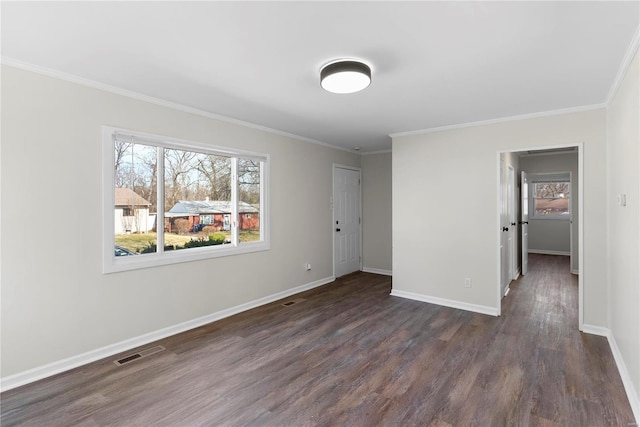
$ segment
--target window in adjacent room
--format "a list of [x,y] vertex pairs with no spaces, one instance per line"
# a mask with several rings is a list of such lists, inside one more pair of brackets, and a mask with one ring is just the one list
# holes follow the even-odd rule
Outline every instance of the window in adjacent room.
[[531,211],[533,219],[570,219],[571,211],[571,184],[569,174],[550,174],[548,175],[535,175],[531,176],[530,197],[532,207]]

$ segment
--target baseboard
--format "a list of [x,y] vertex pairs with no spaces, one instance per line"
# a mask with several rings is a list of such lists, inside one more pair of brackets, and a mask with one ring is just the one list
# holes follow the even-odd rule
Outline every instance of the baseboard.
[[0,379],[0,391],[5,391],[40,380],[119,353],[198,327],[278,300],[295,294],[321,286],[334,281],[336,277],[332,276],[283,291],[201,317],[106,346],[75,356],[5,377]]
[[393,296],[410,299],[433,304],[484,314],[494,316],[498,316],[498,310],[493,307],[472,304],[459,301],[424,295],[415,293],[392,289],[391,294]]
[[583,332],[606,337],[620,375],[631,407],[635,418],[636,423],[640,423],[640,399],[629,374],[626,365],[618,347],[615,338],[609,328],[583,324]]
[[541,250],[535,249],[528,249],[527,253],[538,254],[549,255],[570,256],[571,254],[570,252],[564,251]]
[[615,361],[617,366],[629,401],[635,418],[636,424],[640,423],[640,399],[630,376],[623,358],[618,347],[615,339],[610,330],[607,336],[607,338]]
[[587,324],[583,324],[581,331],[589,334],[601,336],[608,337],[610,333],[610,331],[608,328],[597,326]]
[[392,276],[392,271],[390,270],[379,269],[375,268],[363,267],[362,270],[364,272],[378,274],[389,276]]

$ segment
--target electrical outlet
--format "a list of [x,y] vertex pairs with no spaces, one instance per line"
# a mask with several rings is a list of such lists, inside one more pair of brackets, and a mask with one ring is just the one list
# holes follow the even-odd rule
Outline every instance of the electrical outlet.
[[465,278],[464,283],[465,288],[470,288],[472,287],[472,283],[471,278]]
[[310,271],[311,269],[311,265],[310,263],[306,263],[305,266],[306,271]]

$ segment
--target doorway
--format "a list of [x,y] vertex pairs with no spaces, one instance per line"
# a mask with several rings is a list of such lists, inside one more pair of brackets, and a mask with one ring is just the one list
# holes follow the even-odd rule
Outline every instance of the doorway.
[[333,224],[334,246],[334,276],[338,277],[361,270],[361,169],[351,168],[345,166],[333,165]]
[[[574,225],[572,219],[574,212],[573,204],[575,200],[573,180],[571,171],[538,172],[541,165],[545,165],[546,159],[558,160],[552,156],[522,157],[521,166],[522,170],[526,171],[530,183],[529,190],[531,213],[529,220],[529,228],[531,235],[529,247],[529,253],[566,256],[570,257],[569,269],[573,271],[574,260],[572,236]],[[577,157],[574,152],[561,156],[577,166]]]
[[[526,174],[521,174],[523,170],[519,165],[521,155],[541,155],[558,154],[572,152],[577,154],[577,176],[572,176],[572,181],[576,183],[577,202],[571,214],[571,222],[577,222],[576,231],[571,224],[571,232],[575,238],[571,243],[571,257],[577,252],[577,257],[572,264],[572,272],[578,275],[578,303],[579,307],[578,322],[579,331],[583,329],[583,276],[582,272],[583,260],[583,223],[582,219],[583,205],[583,156],[582,143],[541,147],[534,147],[516,150],[498,152],[497,160],[498,180],[498,235],[497,239],[498,257],[498,283],[497,288],[498,314],[501,310],[502,298],[505,294],[505,281],[512,275],[514,262],[517,268],[515,275],[527,273],[528,240],[531,236],[529,227],[531,208],[526,189],[532,185]],[[516,256],[514,261],[514,252],[510,252],[506,247],[511,228],[515,234],[513,238]],[[510,199],[515,201],[515,218],[509,211]],[[508,170],[509,166],[513,166],[513,174]],[[512,162],[504,159],[519,159]],[[519,178],[514,186],[515,177]]]

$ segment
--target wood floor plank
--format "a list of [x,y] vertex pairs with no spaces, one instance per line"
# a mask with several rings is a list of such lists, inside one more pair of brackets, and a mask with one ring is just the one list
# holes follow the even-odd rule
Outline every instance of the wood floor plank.
[[578,290],[576,277],[570,274],[567,257],[531,255],[529,274],[510,284],[511,292],[503,299],[502,316],[498,318],[389,296],[392,278],[368,273],[351,274],[325,286],[285,299],[297,302],[286,308],[281,300],[151,344],[164,346],[166,350],[118,367],[112,361],[142,349],[136,349],[1,394],[1,426],[199,426],[374,426],[627,426],[635,421],[606,339],[578,332]]

